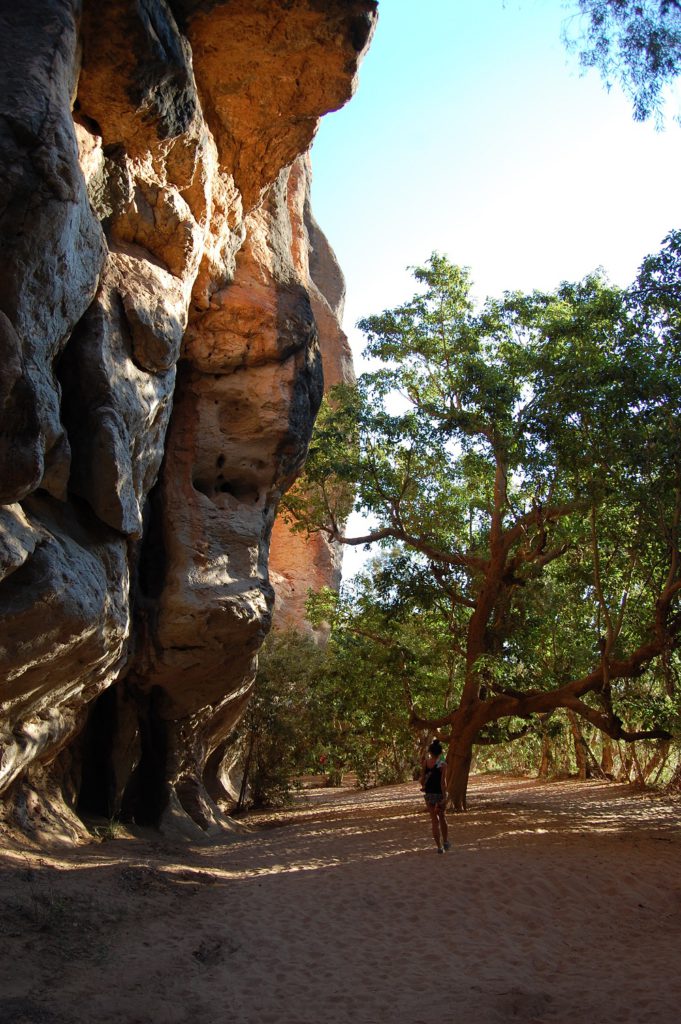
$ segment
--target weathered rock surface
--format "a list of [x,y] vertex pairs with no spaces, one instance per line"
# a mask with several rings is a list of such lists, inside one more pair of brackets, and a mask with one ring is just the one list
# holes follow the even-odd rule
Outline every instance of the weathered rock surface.
[[[301,234],[306,244],[294,248],[302,275],[308,280],[308,292],[313,313],[319,332],[321,357],[324,369],[324,383],[326,391],[339,383],[354,379],[351,351],[347,339],[340,326],[345,296],[344,279],[333,252],[315,220],[310,207],[310,179],[309,164],[301,162],[294,177],[298,206],[302,211],[304,230]],[[309,536],[291,531],[282,519],[277,519],[274,524],[270,546],[270,578],[277,595],[277,625],[281,628],[291,627],[310,630],[304,614],[308,592],[326,586],[337,587],[340,583],[342,555],[341,545],[332,542],[320,534]]]
[[[15,814],[27,830],[78,834],[76,811],[133,818],[196,836],[227,825],[217,803],[227,740],[248,699],[258,649],[271,624],[276,583],[284,617],[300,616],[308,584],[334,581],[339,557],[329,548],[316,551],[275,523],[278,500],[301,468],[323,388],[352,373],[348,347],[338,325],[344,288],[334,257],[310,213],[308,149],[320,117],[348,100],[377,15],[373,0],[120,0],[26,0],[0,11],[0,604],[0,790],[6,815]],[[268,555],[274,527],[277,554],[271,581]]]

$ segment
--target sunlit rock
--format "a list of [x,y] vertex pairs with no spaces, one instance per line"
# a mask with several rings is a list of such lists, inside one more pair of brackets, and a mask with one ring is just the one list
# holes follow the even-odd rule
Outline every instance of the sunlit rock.
[[[227,827],[220,807],[228,738],[249,697],[257,652],[273,620],[274,592],[269,573],[269,546],[279,498],[301,469],[323,386],[350,373],[349,352],[337,323],[343,291],[331,252],[309,213],[307,151],[320,117],[348,100],[376,18],[373,0],[246,2],[26,0],[1,17],[0,173],[4,184],[0,222],[0,415],[0,787],[7,815],[40,840],[48,833],[72,839],[81,827],[75,814],[125,817],[192,834]],[[287,571],[304,573],[301,552],[278,558],[277,581]]]

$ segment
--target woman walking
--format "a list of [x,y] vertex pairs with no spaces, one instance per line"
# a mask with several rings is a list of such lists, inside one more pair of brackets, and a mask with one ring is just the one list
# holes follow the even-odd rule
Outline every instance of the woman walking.
[[428,755],[424,761],[421,779],[421,787],[424,792],[426,806],[431,818],[432,832],[439,854],[443,853],[451,847],[448,839],[448,827],[445,815],[446,791],[445,773],[447,764],[442,756],[442,744],[437,740],[433,740],[428,749]]

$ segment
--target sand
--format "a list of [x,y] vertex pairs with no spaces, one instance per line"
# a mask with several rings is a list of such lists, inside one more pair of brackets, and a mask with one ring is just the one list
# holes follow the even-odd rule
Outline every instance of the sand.
[[0,1021],[4,1024],[369,1024],[494,1023],[676,1024],[681,1018],[681,838],[678,802],[612,784],[567,782],[549,783],[487,776],[473,780],[469,813],[450,817],[452,849],[441,857],[436,852],[416,784],[361,791],[310,790],[291,811],[250,816],[244,834],[205,845],[170,846],[152,838],[120,838],[62,853],[5,851],[0,878],[3,911],[0,966]]

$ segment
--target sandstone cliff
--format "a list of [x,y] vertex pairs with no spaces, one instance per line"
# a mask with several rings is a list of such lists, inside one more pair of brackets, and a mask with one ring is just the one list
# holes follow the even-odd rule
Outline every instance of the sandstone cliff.
[[[377,4],[371,0],[23,0],[0,11],[0,355],[0,787],[5,809],[31,831],[77,835],[80,811],[208,832],[224,822],[216,803],[226,745],[251,688],[255,655],[271,624],[274,593],[267,570],[278,499],[300,470],[323,387],[351,373],[349,350],[338,324],[343,287],[332,255],[310,212],[308,150],[321,115],[347,102],[375,22]],[[308,581],[330,582],[337,571],[336,554],[323,548],[313,553],[276,526],[276,577],[288,615],[298,615]]]

